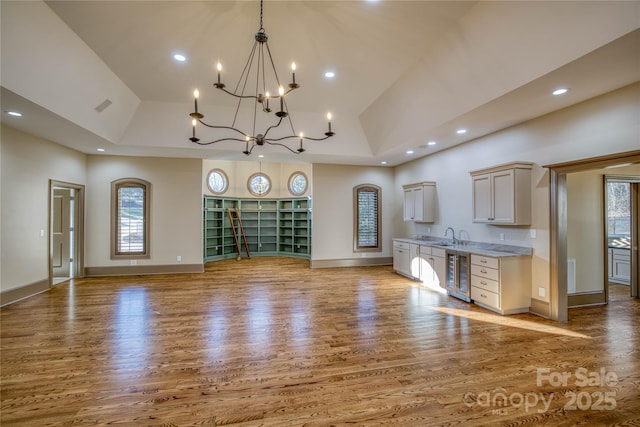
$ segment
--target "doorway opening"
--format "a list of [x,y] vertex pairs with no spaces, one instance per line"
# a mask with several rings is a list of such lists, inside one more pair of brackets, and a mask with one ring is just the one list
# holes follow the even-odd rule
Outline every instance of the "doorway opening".
[[606,251],[605,264],[607,273],[606,286],[608,290],[608,299],[611,299],[612,289],[619,295],[626,295],[638,298],[638,265],[634,265],[633,258],[634,248],[637,253],[639,235],[638,230],[638,219],[640,208],[638,201],[640,182],[640,176],[605,175],[604,185],[606,229]]
[[84,222],[84,186],[51,180],[50,179],[49,196],[49,275],[50,287],[77,277],[83,277],[84,264],[83,260]]
[[[640,151],[633,151],[622,153],[544,166],[550,169],[550,258],[551,264],[550,287],[550,302],[547,316],[553,320],[562,321],[568,320],[568,271],[567,242],[567,175],[576,172],[597,169],[624,164],[640,164]],[[631,247],[631,280],[630,284],[632,295],[638,297],[639,280],[638,275],[638,265],[640,265],[640,258],[638,248],[638,226],[635,230],[636,245]],[[638,202],[637,197],[634,203],[637,212]],[[606,281],[606,269],[602,276]]]

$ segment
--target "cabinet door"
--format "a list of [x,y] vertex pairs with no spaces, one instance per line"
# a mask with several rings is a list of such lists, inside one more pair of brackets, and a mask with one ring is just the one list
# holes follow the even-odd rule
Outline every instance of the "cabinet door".
[[415,202],[413,193],[413,189],[409,188],[404,190],[404,221],[413,221],[414,219]]
[[492,217],[492,201],[491,178],[491,174],[481,174],[473,177],[473,222],[490,222],[490,218]]
[[410,267],[410,253],[408,249],[402,248],[394,248],[394,257],[393,262],[394,266],[394,270],[407,276],[411,276]]
[[434,276],[433,277],[433,285],[438,286],[442,288],[446,288],[446,275],[447,271],[446,264],[446,257],[432,256],[431,261],[432,268]]
[[513,170],[505,170],[507,171],[496,172],[491,174],[491,187],[493,199],[492,214],[492,222],[511,223],[515,223],[515,198],[514,187],[515,179]]
[[414,210],[413,217],[413,221],[423,221],[424,217],[424,194],[423,187],[417,187],[412,189],[413,205]]

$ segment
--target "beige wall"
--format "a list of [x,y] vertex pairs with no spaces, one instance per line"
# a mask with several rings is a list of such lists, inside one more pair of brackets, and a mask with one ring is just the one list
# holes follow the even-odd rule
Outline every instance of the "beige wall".
[[[549,217],[549,173],[542,165],[638,149],[640,138],[640,103],[640,83],[625,88],[473,141],[469,143],[397,167],[394,186],[395,201],[393,213],[395,234],[401,236],[416,234],[429,234],[442,237],[447,226],[453,226],[457,232],[466,230],[471,240],[524,246],[533,248],[532,271],[532,297],[549,303],[550,264]],[[513,227],[476,224],[471,222],[471,206],[472,200],[470,171],[514,161],[527,161],[537,164],[533,171],[532,187],[533,219],[531,227]],[[404,223],[402,219],[402,185],[421,181],[436,181],[438,197],[438,220],[433,224]],[[536,229],[536,238],[530,238],[530,229]],[[499,240],[502,232],[506,240]]]
[[271,179],[272,189],[264,198],[281,198],[292,197],[288,190],[288,181],[292,173],[298,171],[302,172],[306,175],[309,182],[308,190],[301,196],[311,196],[313,187],[312,174],[312,164],[308,163],[276,163],[253,161],[242,161],[244,162],[221,160],[210,160],[204,159],[202,166],[202,193],[206,195],[212,195],[206,184],[207,175],[213,169],[220,169],[224,171],[229,180],[229,189],[221,196],[226,197],[249,198],[255,197],[247,190],[247,183],[250,176],[260,171],[266,174]]
[[[393,178],[393,169],[383,167],[367,167],[319,164],[313,164],[313,180],[314,184],[313,195],[314,200],[312,260],[344,260],[367,257],[392,257],[392,231],[393,217],[396,200]],[[363,184],[374,184],[381,187],[381,203],[382,207],[381,222],[382,252],[357,253],[353,251],[354,232],[353,187]]]
[[0,290],[5,291],[48,279],[48,251],[49,185],[49,179],[81,185],[85,185],[87,180],[86,155],[2,125],[1,132],[1,243]]
[[[202,204],[201,179],[202,161],[197,159],[153,158],[107,156],[93,155],[88,157],[88,184],[86,202],[86,250],[85,267],[121,266],[130,264],[130,260],[110,260],[110,245],[111,181],[123,178],[139,178],[151,182],[150,229],[150,258],[136,260],[139,265],[202,264]],[[177,262],[177,256],[181,256],[181,261]]]

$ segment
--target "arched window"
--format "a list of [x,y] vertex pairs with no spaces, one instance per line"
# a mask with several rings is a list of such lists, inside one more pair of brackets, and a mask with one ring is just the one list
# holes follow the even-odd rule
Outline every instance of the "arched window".
[[381,191],[380,187],[370,184],[366,184],[354,187],[354,252],[379,252],[382,250],[381,243],[380,229],[381,201]]
[[111,230],[111,259],[119,259],[149,258],[149,222],[150,194],[151,184],[143,179],[127,178],[113,181],[111,185],[112,225]]

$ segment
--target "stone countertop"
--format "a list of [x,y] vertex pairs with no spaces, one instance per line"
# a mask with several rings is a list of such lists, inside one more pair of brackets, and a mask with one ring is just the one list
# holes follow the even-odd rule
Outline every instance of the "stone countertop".
[[453,250],[472,254],[495,257],[532,256],[532,248],[516,246],[496,244],[470,241],[464,241],[461,243],[454,245],[446,241],[435,239],[393,238],[394,241],[399,241],[416,244],[435,247],[447,250]]

